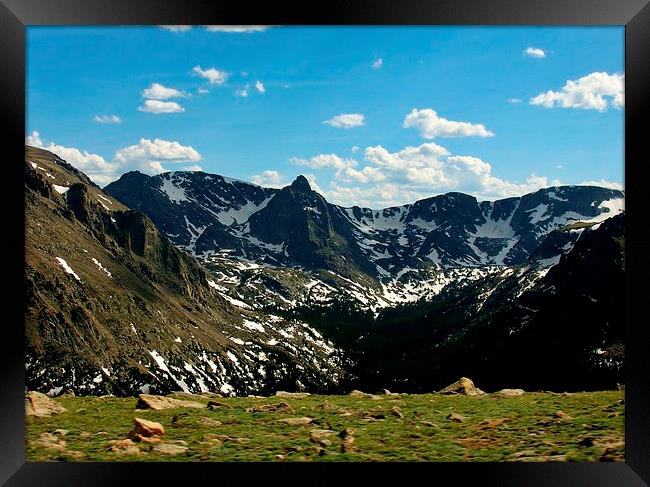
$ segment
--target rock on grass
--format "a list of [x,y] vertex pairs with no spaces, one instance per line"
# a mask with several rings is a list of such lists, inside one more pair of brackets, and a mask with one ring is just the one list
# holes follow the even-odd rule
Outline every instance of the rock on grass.
[[47,417],[65,412],[67,410],[63,406],[56,401],[50,398],[46,395],[35,391],[31,391],[26,394],[25,401],[25,412],[26,416]]

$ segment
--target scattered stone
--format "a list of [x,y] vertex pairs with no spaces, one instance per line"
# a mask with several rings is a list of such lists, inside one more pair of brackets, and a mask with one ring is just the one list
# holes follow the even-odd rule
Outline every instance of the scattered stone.
[[283,422],[289,425],[294,426],[301,426],[309,424],[313,421],[312,418],[306,417],[296,417],[292,418],[286,418],[277,420],[280,422]]
[[82,439],[87,439],[93,436],[90,432],[84,431],[83,431],[79,433],[79,438]]
[[225,403],[217,401],[212,401],[212,400],[208,402],[207,407],[208,409],[213,410],[220,408],[232,409],[231,408],[231,406]]
[[371,395],[358,390],[352,390],[349,394],[350,396],[359,397],[368,397]]
[[204,404],[198,402],[176,399],[170,397],[145,394],[140,394],[135,407],[137,409],[143,409],[160,410],[184,407],[189,408],[205,408]]
[[350,452],[353,448],[353,444],[355,440],[355,430],[351,428],[346,428],[340,432],[338,436],[341,438],[341,446],[340,448],[342,453]]
[[467,418],[459,414],[452,412],[447,417],[447,419],[452,421],[454,422],[458,422],[458,423],[462,422]]
[[134,418],[134,429],[129,433],[129,437],[138,441],[153,442],[150,440],[159,441],[159,437],[164,436],[164,427],[159,423],[139,418]]
[[438,428],[438,427],[435,423],[428,421],[421,421],[421,424],[428,427]]
[[480,395],[485,394],[483,391],[475,387],[474,383],[469,379],[462,376],[458,381],[446,387],[439,391],[440,394],[460,394],[473,396],[474,395]]
[[328,437],[336,434],[336,432],[332,430],[318,429],[314,429],[310,431],[310,441],[322,444],[326,446],[332,444]]
[[533,457],[537,455],[537,453],[533,450],[528,449],[530,450],[525,450],[517,452],[512,455],[516,458],[527,457]]
[[139,447],[130,439],[125,439],[121,440],[113,440],[108,442],[109,447],[107,449],[111,451],[119,454],[128,455],[137,455],[141,454]]
[[275,457],[276,460],[282,460],[286,459],[286,456],[281,454],[277,454]]
[[555,414],[554,416],[565,421],[569,421],[573,420],[573,417],[572,417],[566,413],[560,410],[558,410]]
[[487,428],[493,428],[497,426],[499,426],[503,424],[511,418],[499,418],[497,419],[485,420],[478,424]]
[[202,424],[209,427],[218,426],[222,425],[222,422],[211,418],[202,418],[198,421]]
[[46,395],[35,391],[30,391],[26,394],[25,401],[25,412],[26,416],[47,417],[65,412],[67,410],[60,404]]
[[310,393],[302,392],[295,392],[277,391],[275,395],[278,397],[291,398],[303,398],[307,397],[311,395]]
[[391,409],[391,413],[401,419],[405,418],[404,417],[399,407],[395,406],[394,405]]
[[277,404],[266,404],[253,406],[252,408],[247,408],[246,411],[254,413],[257,412],[274,412],[295,413],[294,409],[286,402],[282,402]]
[[520,396],[526,393],[523,389],[501,389],[494,394],[497,395],[505,397],[509,397]]
[[61,451],[65,451],[66,450],[65,446],[66,442],[62,439],[51,433],[46,432],[40,434],[37,440],[34,441],[35,444],[45,448]]
[[176,455],[184,453],[188,450],[187,446],[180,445],[169,443],[160,443],[153,447],[152,451],[164,455]]
[[69,432],[69,430],[61,429],[56,429],[54,432],[54,434],[61,436],[66,436]]

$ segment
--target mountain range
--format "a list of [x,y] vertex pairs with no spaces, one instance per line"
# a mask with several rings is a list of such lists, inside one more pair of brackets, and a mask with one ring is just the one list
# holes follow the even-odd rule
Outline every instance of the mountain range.
[[[475,375],[494,388],[517,384],[533,387],[600,387],[620,381],[623,361],[622,319],[615,311],[623,306],[624,192],[595,186],[560,186],[497,201],[482,201],[458,191],[383,210],[332,205],[301,176],[280,190],[202,172],[176,172],[150,176],[131,171],[101,190],[79,171],[49,152],[27,146],[25,161],[26,200],[27,362],[28,387],[56,394],[68,389],[88,394],[211,390],[229,395],[264,393],[279,389],[329,392],[364,386],[418,392],[442,386],[456,375]],[[557,375],[567,366],[576,370],[574,376]]]

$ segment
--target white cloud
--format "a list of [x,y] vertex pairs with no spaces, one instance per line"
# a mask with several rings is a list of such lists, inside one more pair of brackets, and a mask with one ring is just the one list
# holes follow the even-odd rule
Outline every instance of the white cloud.
[[567,108],[593,109],[602,112],[610,106],[620,109],[624,104],[624,74],[609,74],[605,72],[595,72],[575,80],[568,80],[560,91],[549,91],[541,93],[530,100],[530,104],[542,106],[548,108],[558,107]]
[[364,124],[364,114],[352,113],[350,114],[341,114],[334,117],[329,120],[322,122],[336,128],[351,128],[365,125]]
[[166,30],[173,32],[185,32],[191,30],[192,26],[190,25],[160,25],[159,27]]
[[440,157],[450,154],[445,148],[434,143],[425,143],[417,147],[413,147],[409,146],[396,153],[391,153],[380,145],[366,148],[364,154],[366,160],[378,166],[398,171],[410,168],[420,168],[424,167],[439,168],[441,164]]
[[142,93],[142,97],[155,100],[163,100],[171,98],[180,97],[186,96],[185,93],[173,88],[166,87],[161,84],[157,83],[153,83],[150,87],[145,89]]
[[121,118],[119,116],[115,115],[95,115],[93,119],[93,121],[98,122],[96,123],[113,124],[118,124],[122,122]]
[[372,64],[372,69],[377,70],[381,69],[383,65],[383,60],[382,58],[378,58],[374,60]]
[[153,140],[141,138],[137,144],[118,150],[115,156],[115,161],[122,163],[133,161],[153,161],[151,160],[170,162],[195,162],[201,160],[201,156],[192,146],[184,146],[177,142],[158,139]]
[[[96,183],[103,186],[119,178],[122,173],[132,170],[137,170],[150,175],[168,171],[162,164],[197,162],[202,158],[199,152],[190,146],[186,146],[174,141],[141,139],[137,144],[117,150],[112,161],[107,161],[102,156],[72,147],[67,147],[51,142],[44,144],[38,132],[34,131],[26,137],[26,144],[47,150],[57,155],[87,175]],[[191,165],[183,168],[183,170],[203,170],[197,165]]]
[[247,33],[262,32],[267,30],[273,26],[267,25],[205,25],[206,30],[215,32],[236,33]]
[[377,208],[412,202],[416,200],[451,191],[459,191],[474,195],[482,201],[522,195],[549,186],[562,184],[558,179],[549,181],[547,177],[532,174],[523,182],[511,182],[492,175],[492,165],[476,157],[461,155],[451,155],[448,150],[434,143],[425,143],[415,147],[406,147],[396,152],[391,152],[379,145],[365,148],[363,152],[366,165],[361,169],[357,160],[343,158],[335,154],[321,154],[308,159],[290,159],[294,163],[318,169],[333,171],[329,189],[321,193],[334,203],[345,205],[359,205]]
[[491,131],[487,130],[484,125],[464,122],[451,121],[441,117],[432,109],[428,108],[424,109],[413,109],[405,118],[403,124],[404,129],[413,127],[418,129],[422,137],[428,139],[432,139],[436,137],[467,137],[472,136],[485,137],[489,137],[494,135]]
[[283,180],[282,176],[278,171],[274,170],[266,170],[261,173],[251,176],[251,181],[259,186],[275,188],[279,188],[283,187],[287,185]]
[[256,81],[255,85],[255,89],[260,93],[265,93],[266,89],[262,81]]
[[546,53],[544,49],[541,48],[529,47],[523,51],[523,55],[527,57],[531,57],[540,59],[546,57]]
[[598,180],[593,180],[585,181],[578,184],[580,185],[589,186],[593,186],[606,187],[604,188],[623,190],[624,188],[623,184],[616,182],[609,181],[604,179]]
[[193,72],[203,78],[207,80],[210,84],[219,85],[225,84],[230,74],[224,71],[219,70],[215,68],[202,69],[200,65],[198,65],[193,68]]
[[182,170],[187,171],[203,171],[203,169],[201,166],[197,165],[192,165],[184,167],[183,166]]
[[236,90],[234,94],[239,97],[247,97],[249,93],[249,85],[245,85],[242,89]]
[[517,104],[522,102],[522,100],[518,98],[514,98],[508,98],[507,101],[508,103],[513,104]]
[[182,106],[175,102],[168,102],[157,100],[146,100],[142,106],[137,108],[140,111],[156,114],[167,113],[177,113],[186,111]]
[[380,182],[386,180],[386,176],[380,169],[370,166],[366,166],[360,171],[350,167],[344,169],[339,172],[337,172],[336,177],[344,181],[351,182],[367,183],[370,182]]
[[355,167],[358,163],[354,159],[342,158],[335,154],[320,154],[309,159],[291,158],[290,162],[297,165],[306,166],[315,169],[325,169],[327,168],[339,170]]
[[353,153],[357,153],[360,149],[358,145],[357,147],[356,145],[352,147],[351,150]]
[[39,131],[33,131],[32,133],[27,136],[25,141],[26,145],[33,146],[33,147],[42,148],[42,142]]
[[83,151],[73,147],[67,147],[51,142],[44,144],[40,136],[39,132],[35,131],[26,138],[26,144],[52,152],[86,174],[97,184],[106,184],[118,177],[116,175],[120,165],[108,162],[100,155]]
[[201,94],[205,94],[209,93],[209,90],[203,87],[200,87],[197,89],[197,93]]

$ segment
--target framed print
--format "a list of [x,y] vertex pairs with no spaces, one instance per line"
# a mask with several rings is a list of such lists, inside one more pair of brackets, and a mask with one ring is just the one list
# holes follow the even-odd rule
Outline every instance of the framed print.
[[267,5],[255,10],[230,3],[2,1],[0,18],[3,64],[2,112],[6,120],[4,269],[6,277],[2,481],[9,485],[118,484],[137,477],[166,481],[170,470],[205,469],[206,474],[258,480],[330,474],[333,481],[352,465],[363,476],[403,475],[415,467],[424,475],[506,485],[648,485],[650,478],[649,362],[644,312],[649,244],[644,222],[646,168],[641,153],[647,117],[650,9],[644,0],[610,3],[463,0],[459,2],[335,2],[320,11]]

